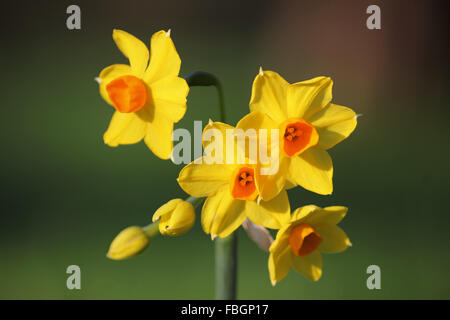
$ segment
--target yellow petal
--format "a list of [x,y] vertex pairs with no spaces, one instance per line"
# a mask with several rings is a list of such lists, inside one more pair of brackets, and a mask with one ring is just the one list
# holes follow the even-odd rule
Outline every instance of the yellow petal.
[[224,188],[222,187],[214,193],[208,196],[205,201],[202,208],[201,217],[201,224],[203,229],[205,233],[210,234],[213,222],[215,218],[215,213],[222,200]]
[[246,217],[244,207],[245,209],[245,200],[238,200],[233,198],[230,193],[228,187],[223,187],[214,195],[207,198],[202,209],[202,226],[205,232],[209,234],[213,237],[218,236],[216,237],[223,238],[229,236],[234,231],[245,221]]
[[[269,156],[271,155],[272,146],[276,143],[278,147],[279,141],[277,134],[275,141],[272,141],[272,130],[276,130],[278,134],[278,124],[265,114],[259,111],[253,111],[242,118],[236,125],[236,129],[240,129],[246,132],[251,132],[247,130],[254,130],[257,139],[251,139],[246,138],[247,157],[253,160],[257,161],[260,156],[258,153],[261,152],[261,146],[267,147],[266,155]],[[249,154],[249,146],[251,142],[256,146],[255,150],[255,154]]]
[[[236,165],[245,163],[249,164],[250,162],[248,158],[249,154],[250,145],[252,145],[255,152],[252,164],[256,163],[257,147],[257,131],[255,130],[247,132],[241,128],[235,128],[224,123],[210,121],[203,131],[202,140],[206,155],[217,161],[221,161],[230,165]],[[244,140],[237,139],[244,136]],[[220,156],[219,154],[222,147],[222,153]]]
[[295,182],[291,181],[290,177],[288,176],[286,180],[285,187],[286,190],[289,190],[296,187],[298,185]]
[[290,84],[277,73],[272,71],[263,71],[263,74],[259,73],[255,78],[253,83],[251,100],[250,101],[250,111],[259,111],[268,115],[273,120],[279,123],[285,120],[287,117],[286,109],[287,105],[287,90]]
[[145,143],[154,154],[158,157],[162,159],[169,159],[172,154],[173,148],[173,142],[172,138],[173,132],[173,121],[167,117],[161,106],[154,105],[149,107],[148,109],[150,120],[147,125],[147,129],[146,134],[144,138]]
[[250,220],[256,224],[261,225],[268,228],[276,229],[280,229],[285,224],[289,223],[290,217],[290,206],[288,197],[287,192],[284,190],[279,193],[278,196],[269,201],[261,201],[258,205],[257,201],[246,201],[246,208],[245,208],[247,216]]
[[183,117],[186,111],[186,98],[189,91],[189,87],[184,79],[179,77],[167,77],[151,84],[150,89],[154,105],[161,110],[165,114],[167,118],[176,123]]
[[181,61],[169,33],[162,30],[152,35],[151,42],[151,53],[149,66],[144,75],[144,80],[150,84],[166,77],[177,77],[181,66]]
[[270,139],[270,129],[278,129],[278,124],[270,118],[264,113],[259,111],[253,111],[245,116],[237,123],[236,128],[245,130],[252,129],[256,130],[263,129],[269,130],[267,134]]
[[306,224],[306,220],[313,216],[316,211],[322,209],[314,205],[308,205],[298,208],[292,213],[291,222],[305,222]]
[[340,206],[332,206],[321,209],[319,207],[313,214],[309,216],[305,219],[305,223],[315,226],[326,225],[335,225],[339,223],[345,216],[348,210],[346,207]]
[[152,222],[154,222],[158,221],[161,217],[162,216],[171,213],[179,204],[183,202],[183,200],[178,198],[177,199],[173,199],[164,204],[156,210],[152,218]]
[[131,113],[121,113],[116,111],[113,115],[108,128],[103,137],[105,143],[111,147],[115,147],[122,144],[133,144],[138,142],[142,140],[146,134],[147,128],[147,120],[143,112]]
[[293,267],[299,272],[305,275],[309,279],[313,281],[318,281],[322,274],[322,255],[319,250],[315,250],[315,251],[308,255],[304,256],[299,256],[293,255]]
[[329,103],[325,108],[313,115],[310,119],[311,124],[314,125],[319,135],[319,141],[316,147],[322,149],[329,149],[349,136],[355,128],[357,123],[355,112],[349,108]]
[[278,171],[274,174],[266,175],[262,174],[262,168],[267,168],[268,164],[264,166],[260,164],[257,165],[255,172],[255,180],[258,191],[261,198],[265,201],[271,200],[278,195],[285,186],[286,181],[288,174],[290,171],[290,165],[291,159],[286,157],[279,158]]
[[109,97],[108,93],[106,89],[107,84],[113,80],[119,77],[126,75],[130,75],[133,73],[130,66],[121,64],[116,64],[105,68],[101,71],[99,77],[100,81],[99,86],[100,93],[102,97],[108,104],[113,105]]
[[351,245],[350,241],[348,237],[344,231],[338,226],[334,225],[322,225],[324,226],[317,227],[316,230],[323,239],[322,243],[320,244],[320,248],[323,252],[330,253],[336,253],[344,251],[347,247]]
[[232,166],[216,164],[206,164],[203,156],[201,164],[197,164],[200,160],[198,159],[183,168],[180,173],[178,179],[178,183],[183,190],[190,195],[196,197],[203,197],[215,194],[221,187],[226,186],[228,187],[231,175],[234,169]]
[[282,280],[288,273],[292,265],[293,255],[290,248],[287,244],[286,246],[280,248],[280,250],[275,251],[271,252],[269,258],[268,262],[268,266],[271,282],[273,286],[278,282]]
[[269,249],[270,254],[269,259],[269,271],[272,284],[273,285],[285,277],[289,271],[292,264],[292,258],[293,254],[289,244],[289,238],[291,226],[289,225],[285,225],[277,232],[276,239],[272,244]]
[[269,249],[270,252],[274,252],[279,251],[283,248],[289,245],[289,238],[290,234],[291,226],[290,224],[287,224],[278,230],[275,241],[274,241]]
[[311,148],[296,157],[292,157],[289,169],[291,179],[304,188],[313,192],[324,195],[331,194],[333,190],[332,178],[333,174],[333,167],[331,158],[326,151],[314,148]]
[[210,134],[208,138],[207,135],[207,131],[210,130],[216,130],[221,133],[222,139],[222,145],[224,148],[223,152],[224,158],[225,160],[225,150],[226,134],[226,130],[228,129],[233,131],[234,127],[225,123],[220,122],[216,122],[210,121],[205,127],[202,134],[202,140],[203,148],[205,148],[214,141],[214,139],[215,135]]
[[289,118],[301,118],[309,122],[309,118],[328,104],[332,98],[332,85],[333,83],[331,79],[327,77],[318,77],[305,81],[291,84],[287,90],[287,114]]
[[148,49],[144,43],[132,35],[124,31],[115,29],[113,32],[113,39],[120,50],[125,56],[129,59],[131,68],[137,77],[141,77],[147,67],[149,57],[149,53]]
[[[255,174],[256,183],[260,196],[266,201],[273,199],[284,188],[289,165],[289,159],[285,157],[279,157],[279,139],[271,139],[271,130],[274,129],[278,130],[278,125],[266,115],[259,111],[254,111],[249,114],[240,120],[236,127],[238,129],[246,130],[251,129],[255,129],[257,133],[258,141],[253,143],[258,143],[257,149],[259,154],[256,155],[259,160]],[[262,161],[266,162],[261,157],[261,145],[267,146],[267,150],[263,152],[263,157],[267,156],[271,161],[267,164],[263,164]],[[272,168],[274,173],[268,174],[262,170],[268,170]],[[260,130],[266,130],[264,136]],[[247,155],[251,159],[255,158],[253,156]],[[250,140],[247,141],[249,144]]]

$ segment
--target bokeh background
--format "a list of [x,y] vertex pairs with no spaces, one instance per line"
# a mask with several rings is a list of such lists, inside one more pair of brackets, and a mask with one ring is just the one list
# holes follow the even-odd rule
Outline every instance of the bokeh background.
[[[102,137],[113,111],[100,97],[94,79],[103,67],[127,61],[116,48],[111,36],[113,28],[124,29],[148,43],[153,32],[169,28],[182,60],[182,75],[197,70],[211,71],[221,79],[225,92],[228,123],[234,124],[247,113],[252,81],[260,66],[277,71],[292,83],[321,75],[331,76],[334,81],[334,102],[350,107],[363,114],[353,135],[331,150],[335,168],[333,195],[324,197],[297,189],[290,191],[292,208],[311,203],[321,206],[346,205],[351,209],[342,224],[354,246],[342,254],[324,256],[324,275],[319,282],[313,283],[293,271],[274,288],[270,284],[267,267],[268,255],[251,242],[243,230],[239,230],[238,298],[245,299],[450,299],[449,177],[449,65],[447,3],[443,1],[236,1],[22,1],[1,2],[1,104],[0,299],[209,299],[214,297],[214,243],[202,231],[197,220],[195,228],[180,238],[156,238],[144,253],[127,261],[111,261],[104,256],[113,237],[127,225],[148,225],[155,209],[171,198],[186,196],[175,181],[181,167],[155,157],[143,143],[115,148],[104,145]],[[187,116],[175,126],[193,129],[193,120],[219,119],[215,89],[195,87],[190,91]],[[78,3],[82,14],[82,30],[69,31],[66,27],[66,7]],[[382,289],[369,291],[366,286],[366,268],[373,263],[381,267]],[[366,9],[371,3],[381,6],[382,30],[368,30]],[[72,264],[80,265],[82,275],[81,290],[68,290],[66,268]]]

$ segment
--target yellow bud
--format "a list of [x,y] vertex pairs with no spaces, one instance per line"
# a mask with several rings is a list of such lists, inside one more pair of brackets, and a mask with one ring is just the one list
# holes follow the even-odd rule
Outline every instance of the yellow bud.
[[195,211],[193,205],[189,202],[185,201],[181,199],[173,199],[168,202],[162,206],[154,213],[153,218],[153,222],[159,220],[159,229],[160,233],[164,235],[175,236],[181,235],[187,232],[193,225],[195,221]]
[[131,226],[121,231],[114,239],[111,244],[108,252],[107,257],[114,260],[120,260],[128,258],[136,255],[145,249],[148,245],[150,243],[150,239],[146,233],[143,229],[137,226]]

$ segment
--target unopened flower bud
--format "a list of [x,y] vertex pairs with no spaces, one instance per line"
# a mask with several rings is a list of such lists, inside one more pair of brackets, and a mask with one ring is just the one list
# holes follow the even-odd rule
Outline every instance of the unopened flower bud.
[[160,220],[159,221],[159,229],[160,233],[164,235],[175,236],[181,235],[187,232],[193,225],[195,221],[195,211],[193,205],[189,202],[185,201],[181,199],[173,199],[168,202],[162,206],[154,213],[153,218],[153,222]]
[[141,227],[135,226],[131,226],[121,231],[114,239],[111,244],[108,252],[107,257],[114,260],[120,260],[128,258],[136,255],[143,251],[150,243],[150,238],[147,234]]

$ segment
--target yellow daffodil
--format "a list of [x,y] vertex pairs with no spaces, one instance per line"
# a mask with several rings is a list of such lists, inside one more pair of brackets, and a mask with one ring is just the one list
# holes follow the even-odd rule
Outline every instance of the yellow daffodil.
[[107,257],[114,260],[120,260],[128,258],[136,255],[144,250],[148,246],[150,242],[150,238],[148,234],[141,227],[135,226],[131,226],[121,231],[114,239],[111,244],[108,252]]
[[185,80],[178,77],[181,61],[170,36],[170,32],[160,31],[152,35],[151,42],[151,56],[145,44],[127,32],[120,30],[113,30],[113,38],[120,51],[129,59],[130,65],[118,64],[112,65],[102,70],[97,80],[100,86],[100,93],[104,100],[116,110],[104,135],[104,142],[108,145],[113,147],[123,144],[133,144],[143,140],[156,156],[163,159],[167,159],[171,156],[173,147],[172,137],[173,125],[184,116],[186,109],[186,99],[189,89]]
[[[256,126],[247,115],[239,121],[236,128],[220,122],[211,122],[205,127],[203,135],[203,144],[206,154],[203,158],[197,159],[182,169],[179,175],[178,183],[185,192],[195,197],[207,197],[202,209],[201,223],[205,232],[214,238],[217,236],[221,238],[228,236],[242,224],[247,217],[255,223],[270,228],[280,228],[283,223],[290,219],[290,207],[286,191],[282,191],[270,201],[262,201],[258,200],[259,188],[257,177],[259,173],[255,171],[257,165],[251,163],[247,157],[243,163],[236,161],[237,153],[234,143],[230,145],[228,140],[225,140],[227,130],[233,133],[241,129],[245,131]],[[205,137],[210,130],[217,130],[224,139],[223,146],[223,159],[227,158],[226,154],[231,150],[235,150],[233,162],[211,163],[210,155],[206,151],[212,141]],[[248,156],[248,150],[245,150],[245,155]],[[250,145],[247,142],[246,147]]]
[[190,203],[181,199],[173,199],[168,202],[162,206],[154,213],[153,218],[153,222],[159,221],[159,229],[160,233],[164,235],[175,236],[181,235],[186,233],[193,225],[195,221],[195,211],[193,205]]
[[343,230],[336,225],[345,217],[348,208],[340,206],[327,207],[323,209],[313,205],[309,205],[297,209],[293,213],[290,221],[281,228],[278,232],[275,240],[269,249],[270,253],[268,265],[271,282],[274,285],[285,277],[292,267],[313,281],[318,281],[322,274],[322,252],[327,253],[335,253],[343,251],[351,244],[349,239]]
[[331,103],[332,95],[332,80],[327,77],[319,77],[306,81],[290,84],[277,73],[272,71],[265,71],[261,70],[254,80],[250,105],[253,117],[261,117],[260,113],[265,115],[264,128],[279,129],[279,169],[276,174],[266,177],[260,193],[263,199],[269,200],[276,196],[284,187],[299,185],[308,190],[324,195],[332,193],[333,187],[332,179],[333,173],[332,159],[326,151],[350,135],[357,125],[355,112],[348,108]]

